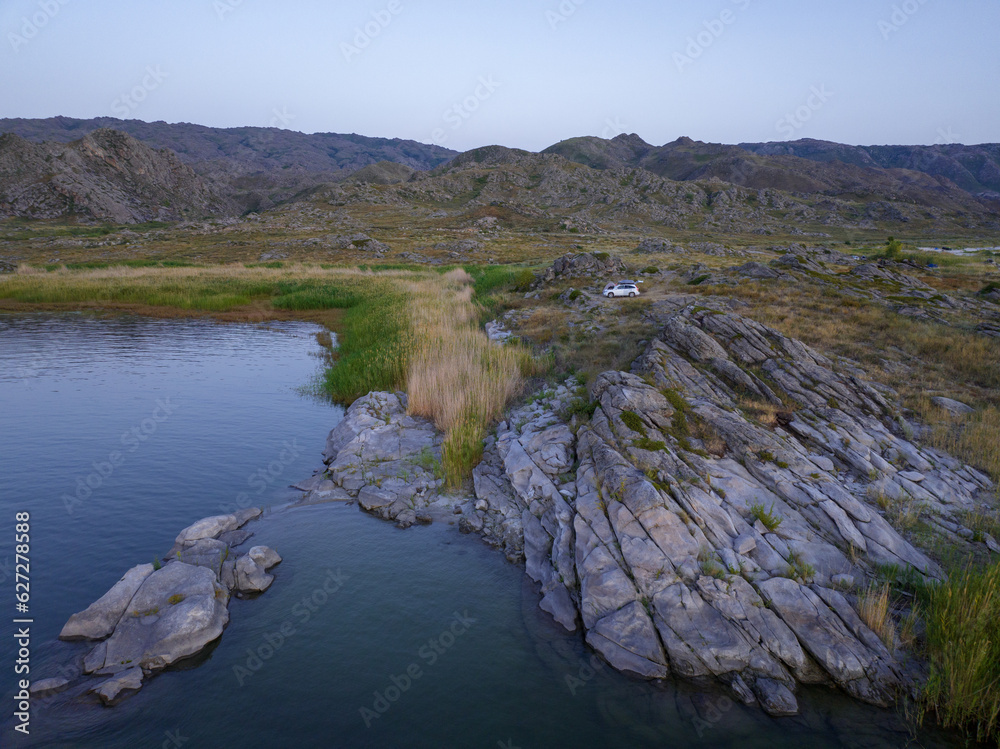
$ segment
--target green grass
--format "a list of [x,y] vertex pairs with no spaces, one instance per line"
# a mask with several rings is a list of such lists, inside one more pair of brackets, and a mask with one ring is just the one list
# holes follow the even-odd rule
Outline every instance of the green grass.
[[[412,334],[405,296],[386,283],[373,282],[367,290],[354,298],[354,303],[348,306],[341,320],[341,341],[335,365],[326,371],[325,388],[336,401],[349,403],[373,390],[398,390],[404,387],[412,346]],[[352,293],[356,293],[360,285],[352,285]]]
[[338,402],[349,403],[372,390],[395,390],[404,387],[411,343],[411,333],[405,295],[396,284],[384,279],[342,276],[291,278],[286,274],[268,273],[272,268],[247,270],[247,275],[219,274],[207,271],[193,275],[180,273],[92,276],[69,273],[6,277],[0,281],[0,297],[25,303],[46,304],[117,303],[221,313],[233,311],[255,303],[268,302],[274,310],[296,311],[346,310],[340,320],[340,346],[335,353],[337,363],[327,371],[324,380],[325,390]]
[[463,268],[473,279],[473,298],[480,309],[480,317],[483,322],[496,318],[503,310],[503,294],[514,290],[525,291],[535,280],[534,274],[530,269],[516,266],[498,265],[480,266],[468,265]]
[[454,491],[460,489],[465,478],[471,475],[473,469],[481,461],[483,453],[483,431],[482,426],[477,419],[468,419],[450,429],[442,445],[442,464],[447,480],[448,488]]
[[631,411],[623,411],[620,416],[621,420],[631,431],[636,432],[645,437],[649,435],[639,415]]
[[947,582],[921,588],[919,610],[926,627],[926,652],[930,665],[930,675],[924,693],[926,709],[934,713],[944,726],[970,726],[979,740],[1000,743],[1000,561],[986,567],[970,565],[964,569],[953,572]]

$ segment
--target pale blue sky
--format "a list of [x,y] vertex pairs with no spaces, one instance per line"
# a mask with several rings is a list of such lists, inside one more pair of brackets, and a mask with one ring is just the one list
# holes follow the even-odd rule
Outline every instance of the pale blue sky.
[[416,139],[461,150],[492,143],[537,150],[567,137],[635,132],[656,145],[686,135],[699,140],[730,143],[811,137],[856,144],[1000,141],[1000,3],[995,0],[614,0],[510,0],[472,3],[455,0],[379,0],[352,2],[305,0],[0,0],[0,117],[111,116],[227,127],[247,125]]

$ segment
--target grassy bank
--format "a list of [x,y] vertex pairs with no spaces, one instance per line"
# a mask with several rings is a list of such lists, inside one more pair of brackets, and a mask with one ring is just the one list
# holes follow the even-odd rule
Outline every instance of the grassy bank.
[[98,307],[157,314],[210,314],[232,320],[303,319],[322,323],[339,333],[335,364],[325,374],[324,387],[335,400],[347,404],[373,390],[408,390],[412,412],[432,419],[445,434],[443,462],[450,486],[458,486],[480,459],[484,434],[520,389],[524,374],[533,371],[533,359],[525,349],[515,346],[500,347],[490,342],[478,325],[483,308],[473,295],[484,301],[511,283],[516,273],[504,268],[476,270],[476,279],[460,268],[447,272],[386,269],[378,272],[355,269],[279,263],[275,264],[186,267],[121,266],[22,272],[0,278],[0,309]]
[[231,265],[200,267],[117,267],[20,273],[0,278],[0,298],[8,309],[27,306],[66,308],[94,307],[130,310],[145,314],[205,313],[251,321],[298,318],[318,322],[337,330],[341,341],[336,365],[327,372],[326,389],[337,400],[346,404],[373,389],[397,389],[404,385],[411,341],[410,327],[405,310],[405,295],[391,279],[348,269],[324,269],[316,266],[252,267]]

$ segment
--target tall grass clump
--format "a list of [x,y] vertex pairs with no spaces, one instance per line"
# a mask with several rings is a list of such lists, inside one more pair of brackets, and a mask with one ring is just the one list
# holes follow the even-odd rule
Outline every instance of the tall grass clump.
[[533,361],[528,350],[513,345],[501,346],[491,342],[479,327],[477,310],[472,298],[474,280],[464,269],[456,269],[440,277],[419,280],[409,283],[414,346],[406,380],[410,412],[429,418],[444,432],[443,458],[449,487],[456,488],[481,458],[483,438],[489,425],[500,417],[509,401],[521,390],[525,374],[533,369]]
[[880,585],[873,585],[863,592],[858,598],[858,613],[867,626],[877,635],[891,651],[897,646],[897,631],[891,615],[891,585],[887,582]]
[[921,589],[920,612],[926,625],[926,645],[930,668],[930,675],[924,694],[926,709],[934,713],[945,726],[972,726],[979,740],[1000,743],[1000,562],[986,567],[970,565],[963,570],[954,572],[948,581]]

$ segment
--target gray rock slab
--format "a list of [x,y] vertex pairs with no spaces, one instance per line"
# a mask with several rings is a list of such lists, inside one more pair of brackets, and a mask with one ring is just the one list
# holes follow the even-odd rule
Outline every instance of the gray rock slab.
[[154,571],[153,564],[141,564],[131,569],[103,596],[83,611],[72,615],[60,633],[59,638],[65,640],[102,639],[111,635],[133,597],[143,583]]
[[99,645],[90,655],[86,670],[103,674],[114,674],[139,666],[148,671],[158,670],[197,653],[220,636],[229,618],[227,607],[229,593],[217,580],[215,574],[209,569],[175,561],[152,573],[139,588],[111,637]]
[[143,668],[135,667],[122,672],[94,687],[91,691],[97,694],[105,705],[115,705],[131,693],[141,689],[143,678]]
[[31,682],[30,693],[33,696],[42,697],[62,691],[71,683],[69,679],[61,677],[54,677]]
[[974,413],[975,409],[962,402],[948,398],[937,396],[930,399],[937,406],[957,416],[966,415]]

